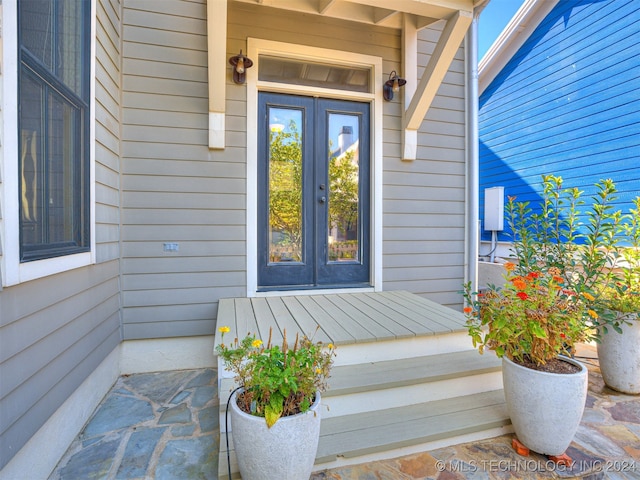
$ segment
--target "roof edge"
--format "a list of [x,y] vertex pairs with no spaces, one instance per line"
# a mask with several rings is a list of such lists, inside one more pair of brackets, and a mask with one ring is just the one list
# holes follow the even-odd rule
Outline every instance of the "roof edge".
[[478,64],[478,94],[481,95],[486,88],[494,79],[542,21],[557,4],[559,0],[525,0],[513,17],[485,54]]

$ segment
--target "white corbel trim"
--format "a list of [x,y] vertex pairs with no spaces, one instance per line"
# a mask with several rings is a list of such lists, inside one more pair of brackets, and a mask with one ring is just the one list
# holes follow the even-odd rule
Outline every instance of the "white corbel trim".
[[[404,78],[408,81],[404,88],[403,125],[405,121],[404,116],[415,94],[418,83],[418,68],[417,64],[418,58],[417,38],[418,34],[418,30],[415,16],[404,13],[403,18],[402,40],[403,48],[403,66]],[[408,160],[415,159],[417,155],[417,130],[410,131],[405,129],[402,134],[402,158]]]
[[403,159],[408,160],[415,160],[418,146],[412,142],[417,142],[417,132],[454,58],[471,23],[473,14],[466,11],[460,10],[449,18],[442,32],[414,94],[403,116],[404,140]]
[[226,48],[227,38],[227,0],[207,0],[207,37],[208,59],[208,83],[209,105],[209,149],[225,149],[225,118],[227,55]]

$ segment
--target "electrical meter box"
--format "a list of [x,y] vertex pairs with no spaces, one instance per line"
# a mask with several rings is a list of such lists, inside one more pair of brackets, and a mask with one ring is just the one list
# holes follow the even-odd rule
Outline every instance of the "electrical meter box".
[[484,205],[484,231],[504,231],[504,186],[485,188]]

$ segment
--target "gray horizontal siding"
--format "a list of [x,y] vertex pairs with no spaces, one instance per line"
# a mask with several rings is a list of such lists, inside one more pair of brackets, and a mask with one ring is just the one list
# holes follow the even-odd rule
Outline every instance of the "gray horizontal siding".
[[[458,308],[461,303],[460,291],[464,276],[465,202],[466,154],[465,135],[465,110],[464,49],[460,47],[418,132],[417,160],[405,163],[399,159],[403,133],[399,128],[402,111],[399,102],[388,103],[391,118],[385,118],[384,146],[384,163],[383,274],[384,288],[388,290],[407,290],[424,296],[439,303]],[[420,31],[418,45],[418,75],[421,76],[439,38],[443,23],[439,22]]]
[[[405,289],[450,306],[458,306],[461,302],[459,291],[464,277],[465,167],[465,115],[464,50],[460,48],[419,131],[418,138],[418,161],[404,162],[400,159],[402,138],[401,124],[403,95],[398,95],[394,101],[384,103],[383,132],[383,211],[383,283],[384,290]],[[241,4],[229,8],[229,36],[228,49],[235,51],[245,47],[245,40],[248,36],[343,50],[347,48],[359,53],[381,56],[385,73],[395,70],[401,72],[401,45],[399,32],[390,29],[365,27],[351,23],[321,19],[312,23],[300,18],[294,23],[281,11]],[[439,38],[442,27],[441,23],[420,31],[418,61],[421,75]]]
[[0,441],[1,469],[69,396],[93,371],[120,342],[119,290],[118,285],[118,260],[106,263],[71,271],[4,289],[0,294],[0,376]]
[[[127,2],[124,11],[124,25],[122,159],[122,246],[123,334],[125,339],[155,338],[213,334],[218,297],[231,293],[242,294],[245,290],[245,183],[244,148],[213,152],[208,149],[208,110],[206,1],[184,1],[165,2],[145,1]],[[164,242],[179,243],[178,252],[163,252]]]
[[96,51],[96,134],[95,143],[96,161],[95,165],[96,191],[96,259],[98,263],[120,259],[118,235],[120,222],[119,198],[120,182],[120,95],[120,70],[119,33],[121,29],[119,2],[112,2],[104,0],[97,4]]
[[96,178],[96,265],[73,270],[5,288],[0,293],[0,423],[0,470],[6,464],[120,342],[119,235],[119,154],[119,73],[120,55],[119,50],[120,12],[119,1],[101,0],[97,6],[95,170]]
[[[227,83],[225,151],[208,151],[205,2],[135,2],[126,5],[124,16],[122,167],[122,245],[123,327],[125,338],[151,338],[166,335],[188,335],[213,332],[218,298],[243,294],[246,287],[246,211],[246,87]],[[394,263],[394,256],[406,252],[422,251],[423,267],[446,272],[461,283],[462,271],[464,208],[464,54],[460,50],[419,133],[419,161],[407,163],[400,161],[401,132],[399,127],[402,113],[399,100],[384,104],[384,192],[385,242],[384,246],[385,288],[405,288],[421,294],[430,290],[420,284],[403,255]],[[400,32],[321,17],[310,23],[305,15],[267,7],[233,2],[228,4],[228,53],[246,49],[246,39],[250,37],[354,52],[382,57],[385,72],[400,69]],[[440,25],[421,32],[419,67],[423,69],[440,35]],[[429,262],[438,251],[440,242],[447,245],[447,264]],[[178,252],[167,253],[161,250],[165,242],[180,243]],[[404,243],[399,253],[393,249],[396,241]],[[424,281],[430,281],[431,273],[425,270]]]

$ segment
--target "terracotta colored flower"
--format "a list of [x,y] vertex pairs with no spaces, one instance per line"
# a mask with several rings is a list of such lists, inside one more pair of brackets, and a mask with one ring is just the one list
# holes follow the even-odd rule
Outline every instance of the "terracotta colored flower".
[[529,298],[529,296],[524,292],[518,292],[517,295],[521,300],[525,300]]
[[517,277],[519,278],[514,278],[512,282],[516,289],[517,289],[521,291],[526,289],[527,285],[525,281],[521,278]]
[[557,275],[553,275],[553,277],[552,278],[555,283],[560,284],[564,283],[564,279],[561,276]]
[[527,276],[527,277],[531,279],[535,279],[540,277],[540,273],[538,272],[529,272]]
[[516,266],[512,263],[510,262],[508,262],[504,264],[505,269],[510,272],[514,270]]
[[564,339],[566,338],[566,335],[563,333],[562,334],[561,332],[560,337]]
[[465,307],[463,310],[466,314],[470,313],[474,310],[470,307]]

